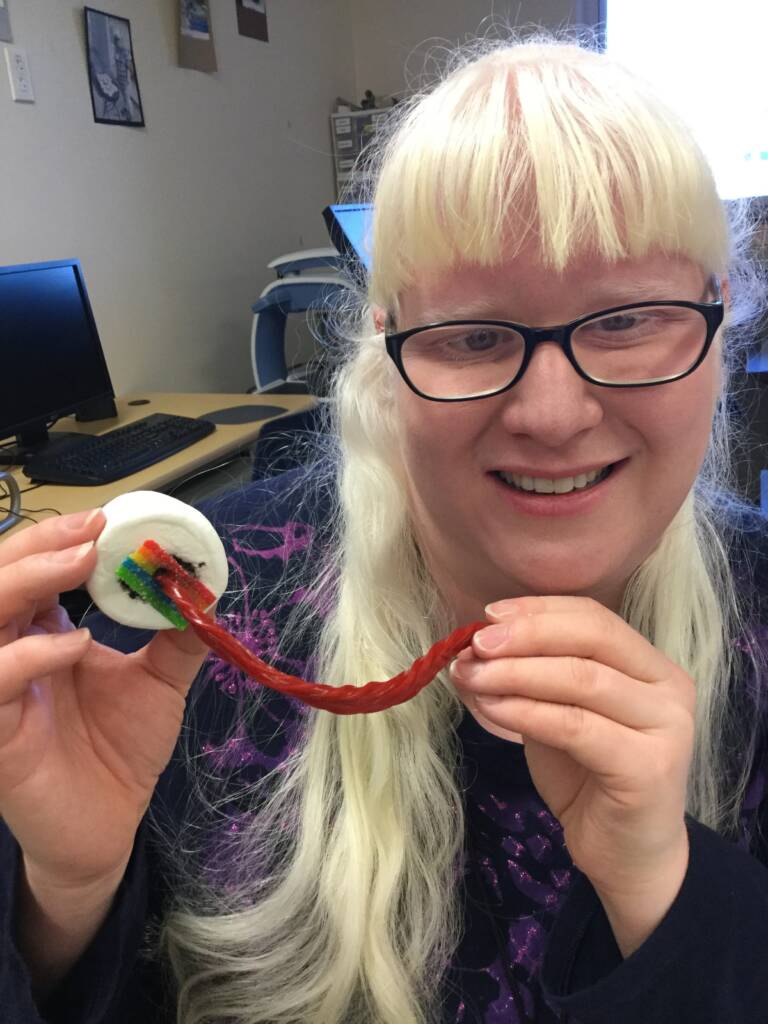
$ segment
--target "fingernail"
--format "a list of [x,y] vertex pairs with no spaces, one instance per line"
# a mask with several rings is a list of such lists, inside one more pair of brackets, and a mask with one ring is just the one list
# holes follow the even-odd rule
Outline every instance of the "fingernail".
[[474,637],[474,641],[481,650],[492,650],[497,648],[503,644],[509,637],[509,631],[507,627],[502,625],[493,625],[479,631]]
[[103,513],[99,507],[95,509],[87,510],[82,512],[66,516],[64,522],[65,527],[70,530],[80,530],[88,526]]
[[91,638],[91,634],[89,628],[81,628],[62,635],[67,637],[68,642],[73,644],[86,642],[84,641]]
[[486,615],[490,615],[496,617],[503,617],[512,615],[515,611],[515,607],[511,600],[503,600],[491,603],[485,606],[484,611]]
[[90,541],[76,547],[70,548],[55,552],[49,553],[49,560],[59,563],[72,563],[84,557],[94,546],[94,541]]
[[449,665],[449,674],[452,678],[459,679],[464,679],[465,675],[462,669],[462,662],[461,662],[454,658]]

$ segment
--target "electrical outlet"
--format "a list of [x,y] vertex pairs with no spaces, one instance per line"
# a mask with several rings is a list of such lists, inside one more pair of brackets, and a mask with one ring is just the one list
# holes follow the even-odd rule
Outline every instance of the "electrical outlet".
[[5,47],[5,54],[11,88],[12,97],[15,102],[34,102],[34,94],[26,51],[19,47]]

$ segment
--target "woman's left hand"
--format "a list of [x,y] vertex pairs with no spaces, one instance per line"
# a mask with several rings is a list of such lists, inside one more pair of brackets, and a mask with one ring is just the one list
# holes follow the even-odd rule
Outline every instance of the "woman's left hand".
[[[492,624],[475,634],[471,645],[453,663],[451,675],[462,701],[494,725],[523,735],[527,762],[537,791],[563,827],[566,846],[575,865],[588,877],[603,902],[615,932],[625,930],[622,952],[639,944],[670,905],[683,881],[688,861],[688,841],[684,818],[687,779],[693,751],[695,687],[690,677],[613,612],[589,598],[550,596],[518,598],[495,603],[486,610]],[[640,920],[648,900],[657,903],[645,927]]]

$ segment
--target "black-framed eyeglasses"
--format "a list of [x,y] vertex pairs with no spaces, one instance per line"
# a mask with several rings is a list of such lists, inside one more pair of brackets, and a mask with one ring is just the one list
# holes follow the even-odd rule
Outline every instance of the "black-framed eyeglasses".
[[619,305],[583,316],[567,324],[537,328],[502,320],[450,320],[392,333],[388,320],[385,336],[386,349],[407,385],[419,396],[434,401],[464,401],[493,396],[512,388],[523,376],[538,345],[547,341],[558,344],[579,376],[595,385],[618,388],[647,387],[683,379],[704,361],[725,314],[718,278],[713,277],[706,288],[717,296],[713,302],[666,300]]

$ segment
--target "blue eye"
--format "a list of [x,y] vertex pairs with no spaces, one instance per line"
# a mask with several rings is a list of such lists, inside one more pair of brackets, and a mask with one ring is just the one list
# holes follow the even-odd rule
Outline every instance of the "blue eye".
[[491,328],[479,328],[466,334],[462,337],[456,340],[464,343],[470,351],[477,352],[487,351],[499,343],[499,332]]
[[626,314],[618,314],[595,321],[590,326],[601,329],[609,333],[614,333],[633,328],[637,326],[640,320],[640,316],[624,313]]

